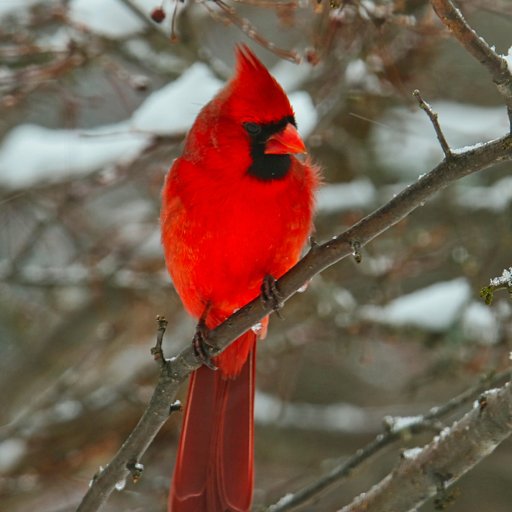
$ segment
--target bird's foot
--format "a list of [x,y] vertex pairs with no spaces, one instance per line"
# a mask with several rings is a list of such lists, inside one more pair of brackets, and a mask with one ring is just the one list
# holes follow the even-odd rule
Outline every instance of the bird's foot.
[[266,306],[270,305],[279,318],[282,318],[280,311],[283,305],[282,295],[278,287],[276,279],[270,274],[265,276],[261,288],[261,299]]
[[200,362],[212,370],[218,370],[217,366],[212,362],[212,353],[214,348],[208,341],[209,330],[206,325],[204,319],[200,319],[197,325],[192,343],[195,356]]

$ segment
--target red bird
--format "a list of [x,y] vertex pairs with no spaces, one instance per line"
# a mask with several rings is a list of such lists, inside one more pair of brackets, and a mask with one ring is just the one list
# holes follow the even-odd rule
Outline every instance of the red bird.
[[[204,321],[208,329],[214,328],[238,309],[259,295],[263,283],[268,277],[279,278],[296,263],[311,229],[318,171],[308,162],[304,163],[292,155],[305,152],[305,146],[297,131],[294,113],[285,92],[247,46],[238,46],[235,76],[200,112],[187,137],[183,153],[173,164],[165,182],[161,215],[162,240],[167,266],[182,302],[191,315]],[[168,508],[174,512],[241,512],[250,510],[253,488],[253,411],[256,332],[249,331],[213,360],[219,371],[203,366],[192,374]]]

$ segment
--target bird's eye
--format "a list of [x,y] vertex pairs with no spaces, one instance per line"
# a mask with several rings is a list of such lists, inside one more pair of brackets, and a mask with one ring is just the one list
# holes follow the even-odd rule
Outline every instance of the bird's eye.
[[255,123],[248,122],[243,125],[248,134],[252,136],[256,136],[260,134],[262,130],[261,126]]

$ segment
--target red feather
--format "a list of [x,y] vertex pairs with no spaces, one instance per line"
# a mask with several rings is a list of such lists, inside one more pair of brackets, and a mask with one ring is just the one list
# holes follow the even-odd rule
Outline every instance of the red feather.
[[[281,277],[297,261],[311,228],[314,190],[317,184],[317,171],[309,162],[303,163],[292,155],[305,149],[294,125],[293,111],[284,91],[247,47],[242,46],[237,49],[237,64],[235,76],[200,112],[187,137],[183,154],[174,163],[164,185],[161,219],[162,239],[167,265],[177,291],[190,314],[199,319],[207,309],[206,325],[213,328],[259,294],[265,276]],[[239,338],[217,358],[218,373],[203,367],[192,376],[169,504],[173,512],[194,511],[220,512],[249,510],[252,496],[253,454],[253,422],[255,334],[251,332]]]
[[[183,512],[216,511],[244,512],[250,509],[253,480],[253,417],[255,353],[254,349],[243,366],[237,379],[226,379],[218,372],[214,372],[206,367],[202,367],[192,375],[189,386],[189,399],[187,404],[170,497],[170,510]],[[255,337],[253,332],[243,335],[253,339],[249,341],[254,343]]]

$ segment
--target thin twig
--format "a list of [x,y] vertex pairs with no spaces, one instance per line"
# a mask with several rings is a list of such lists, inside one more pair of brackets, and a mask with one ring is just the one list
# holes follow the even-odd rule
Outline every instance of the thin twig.
[[165,359],[162,347],[163,338],[167,327],[168,323],[165,317],[158,314],[156,318],[157,324],[157,337],[155,346],[151,348],[151,353],[156,361],[160,362],[161,364],[165,364]]
[[442,149],[446,159],[452,158],[452,152],[439,123],[438,118],[438,114],[432,110],[431,106],[422,98],[420,91],[417,89],[413,91],[413,94],[417,100],[419,105],[421,109],[425,111],[431,122],[433,126]]
[[260,34],[258,30],[248,19],[240,17],[234,8],[227,4],[222,0],[213,0],[220,10],[220,14],[211,8],[207,2],[203,4],[209,12],[213,19],[223,20],[223,19],[236,26],[245,34],[259,45],[273,53],[279,57],[294,63],[300,63],[301,57],[297,51],[293,50],[288,50],[279,47],[274,43]]

